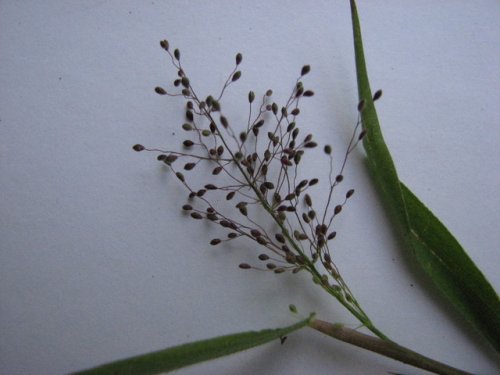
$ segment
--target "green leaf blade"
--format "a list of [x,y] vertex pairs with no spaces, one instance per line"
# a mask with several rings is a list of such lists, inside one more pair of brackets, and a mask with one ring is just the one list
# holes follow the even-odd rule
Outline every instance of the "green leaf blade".
[[148,375],[168,372],[198,363],[228,355],[264,344],[282,337],[308,325],[313,317],[313,313],[310,317],[290,326],[276,329],[267,329],[259,331],[252,331],[222,336],[210,339],[185,344],[146,354],[132,357],[107,364],[90,369],[75,373],[75,375]]
[[418,245],[415,249],[416,257],[428,275],[435,278],[445,275],[439,282],[434,282],[441,292],[448,296],[454,296],[450,300],[466,319],[478,329],[493,345],[498,352],[500,348],[500,301],[495,291],[482,273],[475,265],[457,240],[428,208],[402,183],[403,196],[408,210],[411,214],[410,219],[411,233],[414,243]]
[[358,96],[359,102],[364,101],[365,104],[361,116],[363,128],[368,131],[363,139],[363,145],[368,157],[367,162],[373,177],[385,200],[391,202],[388,206],[395,221],[401,224],[406,231],[409,229],[407,216],[403,201],[401,188],[398,175],[391,155],[383,137],[374,103],[372,99],[372,94],[367,72],[362,39],[360,24],[355,1],[350,0],[353,30],[355,59],[357,76]]
[[367,161],[376,185],[380,192],[390,216],[398,227],[409,248],[417,261],[435,285],[462,314],[488,341],[500,354],[500,301],[496,292],[459,243],[440,221],[432,213],[399,179],[393,160],[383,138],[372,96],[365,61],[360,25],[355,0],[350,0],[351,8],[359,99],[366,101],[361,115],[363,126],[367,131],[363,144],[367,154]]

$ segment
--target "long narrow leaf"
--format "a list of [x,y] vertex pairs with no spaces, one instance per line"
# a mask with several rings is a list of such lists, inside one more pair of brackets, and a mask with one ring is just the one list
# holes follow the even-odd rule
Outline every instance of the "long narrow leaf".
[[351,0],[351,8],[359,99],[365,102],[364,108],[361,115],[363,126],[368,132],[363,142],[368,158],[368,165],[385,202],[391,216],[398,225],[400,230],[415,258],[434,284],[476,329],[500,352],[500,301],[494,289],[466,253],[459,243],[440,221],[432,213],[399,179],[391,156],[383,138],[372,96],[367,73],[359,21],[355,1]]
[[145,375],[169,372],[184,367],[205,361],[217,358],[255,347],[280,338],[290,333],[308,325],[313,316],[312,314],[309,318],[288,327],[276,329],[267,329],[259,331],[254,331],[222,336],[210,339],[185,344],[150,353],[121,360],[94,368],[76,373],[74,375],[123,375],[127,374],[134,375]]

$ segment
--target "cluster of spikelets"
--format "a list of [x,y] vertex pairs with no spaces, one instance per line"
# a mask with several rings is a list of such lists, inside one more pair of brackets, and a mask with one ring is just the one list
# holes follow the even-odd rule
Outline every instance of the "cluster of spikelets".
[[[342,302],[355,310],[359,307],[333,262],[328,243],[336,237],[333,221],[353,194],[353,189],[348,190],[339,203],[333,204],[333,191],[343,180],[343,172],[348,156],[365,134],[358,120],[338,174],[333,174],[332,146],[324,145],[324,153],[330,158],[329,191],[324,208],[316,211],[310,192],[311,188],[319,182],[317,178],[299,179],[298,169],[302,159],[307,151],[318,146],[311,133],[301,137],[297,119],[300,114],[299,104],[302,99],[313,96],[314,92],[305,88],[302,81],[303,77],[310,72],[310,65],[303,66],[286,103],[282,107],[272,101],[272,90],[268,90],[258,101],[253,90],[248,93],[249,112],[246,126],[242,129],[234,129],[223,112],[221,100],[228,87],[241,77],[240,65],[243,57],[239,52],[235,58],[235,67],[229,75],[219,94],[202,98],[197,95],[186,72],[182,67],[180,50],[172,50],[165,39],[160,45],[168,54],[178,74],[173,83],[174,93],[161,87],[155,87],[156,94],[185,97],[186,103],[185,122],[181,128],[191,136],[182,142],[181,152],[146,148],[138,143],[132,148],[136,151],[153,151],[158,153],[157,159],[167,165],[189,192],[188,202],[181,208],[196,220],[208,220],[228,230],[227,238],[215,238],[210,241],[211,246],[243,237],[253,240],[266,250],[257,256],[263,267],[243,263],[238,266],[243,269],[269,270],[277,274],[307,270],[312,274],[313,280]],[[197,168],[207,169],[214,177],[214,181],[199,187],[192,186],[186,175]],[[235,206],[230,214],[225,214],[215,203],[214,194],[221,194]],[[272,219],[271,229],[263,226],[261,220],[255,218],[263,212]],[[364,105],[361,101],[357,109],[362,112]],[[324,266],[320,272],[317,267],[318,263]]]

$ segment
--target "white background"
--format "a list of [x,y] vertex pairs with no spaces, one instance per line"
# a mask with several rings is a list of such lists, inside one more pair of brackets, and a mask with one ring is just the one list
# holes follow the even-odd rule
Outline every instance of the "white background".
[[[50,374],[65,373],[185,342],[235,332],[288,325],[298,320],[288,312],[288,304],[295,303],[303,316],[315,310],[320,318],[356,327],[356,323],[338,303],[312,284],[308,275],[279,275],[237,269],[240,262],[254,262],[259,251],[249,241],[213,248],[207,242],[221,232],[217,228],[190,220],[180,212],[186,195],[176,180],[155,161],[155,154],[135,154],[130,148],[135,143],[177,149],[185,136],[181,128],[184,107],[181,99],[161,97],[152,92],[155,85],[169,87],[176,75],[158,41],[165,38],[181,50],[183,62],[194,86],[203,96],[218,91],[233,66],[235,52],[243,52],[242,79],[228,92],[226,106],[234,124],[247,118],[246,93],[274,88],[276,102],[285,100],[303,64],[311,64],[312,70],[304,83],[317,94],[302,105],[301,125],[322,141],[333,144],[335,157],[340,161],[356,117],[356,85],[348,1],[0,1],[0,373],[5,374]],[[500,5],[498,1],[358,1],[372,88],[385,90],[378,107],[382,127],[402,180],[443,220],[498,291],[500,231],[499,117],[500,89]],[[379,328],[400,344],[458,367],[481,374],[496,374],[500,367],[494,353],[434,291],[401,248],[368,177],[360,147],[349,161],[344,188],[355,187],[356,193],[337,224],[335,260],[361,304]],[[385,374],[389,371],[410,375],[424,372],[330,339],[308,329],[289,336],[284,346],[276,343],[180,371],[185,374]],[[310,154],[319,161],[304,173],[320,173],[327,165],[319,148]]]

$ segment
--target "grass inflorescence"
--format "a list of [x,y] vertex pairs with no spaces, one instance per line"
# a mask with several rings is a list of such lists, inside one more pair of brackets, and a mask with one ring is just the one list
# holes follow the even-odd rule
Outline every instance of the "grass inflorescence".
[[[225,238],[214,238],[209,241],[210,245],[215,246],[244,237],[256,242],[265,250],[257,254],[256,264],[242,263],[238,265],[242,269],[254,269],[280,274],[304,271],[311,273],[314,282],[336,298],[366,326],[380,337],[385,338],[372,324],[357,302],[341,275],[329,245],[335,238],[334,220],[343,210],[347,202],[354,195],[354,189],[347,189],[338,202],[334,202],[334,191],[344,180],[343,172],[349,155],[365,135],[358,118],[338,173],[334,173],[331,145],[324,145],[323,150],[329,162],[328,194],[322,207],[316,207],[312,193],[313,187],[319,183],[319,178],[301,179],[299,171],[301,161],[311,149],[319,147],[312,134],[302,135],[302,129],[299,125],[300,102],[313,96],[314,92],[304,86],[303,79],[311,70],[310,65],[303,65],[285,104],[279,105],[272,100],[272,89],[259,96],[251,90],[248,94],[248,114],[246,126],[241,129],[236,129],[224,112],[222,100],[229,87],[239,80],[242,75],[240,68],[243,58],[241,53],[236,54],[234,67],[217,95],[210,95],[204,98],[198,96],[181,62],[181,54],[179,49],[172,50],[167,40],[159,42],[169,56],[172,64],[177,72],[172,91],[158,86],[154,91],[160,95],[183,97],[186,101],[184,122],[181,126],[188,136],[183,141],[179,150],[165,150],[145,147],[139,144],[133,146],[134,151],[152,151],[157,153],[157,159],[168,166],[188,192],[188,202],[181,207],[195,220],[207,220],[228,230]],[[201,168],[210,172],[212,179],[201,186],[194,186],[187,177]],[[234,209],[229,215],[217,206],[222,193],[223,200],[234,204]],[[263,212],[272,219],[273,225],[267,227],[256,217]],[[358,106],[358,111],[362,111],[364,106],[362,101]]]

